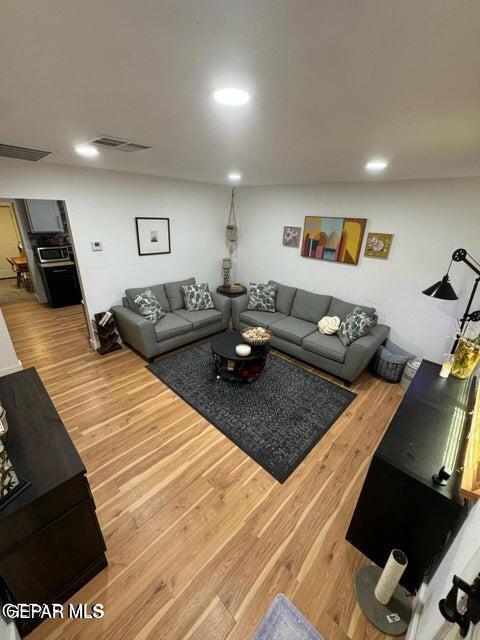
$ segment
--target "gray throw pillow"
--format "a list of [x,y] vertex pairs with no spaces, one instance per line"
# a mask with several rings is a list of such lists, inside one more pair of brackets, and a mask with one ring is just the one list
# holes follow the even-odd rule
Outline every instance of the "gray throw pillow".
[[275,303],[275,293],[276,289],[274,284],[262,284],[250,283],[249,290],[249,296],[247,306],[247,310],[253,310],[269,312],[276,312]]
[[155,324],[166,315],[157,299],[151,290],[147,289],[136,297],[134,301],[139,314],[152,324]]
[[213,309],[214,305],[209,289],[208,284],[204,283],[198,285],[190,285],[182,286],[181,289],[187,312],[202,310]]
[[340,325],[337,334],[342,343],[347,347],[356,340],[369,333],[370,329],[377,324],[377,316],[369,316],[359,307],[355,307],[353,311],[347,315],[344,321]]

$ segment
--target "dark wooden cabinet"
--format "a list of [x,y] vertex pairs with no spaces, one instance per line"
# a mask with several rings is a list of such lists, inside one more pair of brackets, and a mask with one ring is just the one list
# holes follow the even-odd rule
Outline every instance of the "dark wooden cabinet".
[[[0,399],[7,412],[9,427],[8,439],[5,445],[13,466],[19,477],[32,484],[0,510],[0,597],[3,602],[26,603],[63,603],[107,565],[104,540],[96,517],[94,501],[87,481],[85,468],[35,369],[29,369],[0,378]],[[22,637],[41,622],[40,620],[23,620],[16,623]]]
[[[445,379],[439,377],[440,366],[425,359],[401,403],[372,459],[346,538],[373,562],[383,567],[392,549],[398,548],[405,552],[409,563],[401,582],[411,593],[416,591],[427,573],[432,571],[441,558],[467,513],[468,504],[460,495],[461,471],[474,401],[476,382],[474,378],[462,381],[452,377]],[[453,475],[445,487],[434,484],[432,477],[444,465],[453,469]]]
[[81,302],[82,296],[75,265],[53,266],[55,265],[41,266],[42,276],[47,294],[48,302],[54,307],[60,307],[78,304]]

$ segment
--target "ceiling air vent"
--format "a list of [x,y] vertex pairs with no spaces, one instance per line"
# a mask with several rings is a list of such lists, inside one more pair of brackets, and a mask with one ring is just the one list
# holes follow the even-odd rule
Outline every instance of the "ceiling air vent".
[[30,148],[26,148],[17,146],[0,143],[0,156],[3,157],[33,161],[38,161],[50,155],[53,152]]
[[130,141],[115,138],[107,136],[102,136],[91,141],[90,144],[95,145],[100,148],[106,149],[117,150],[127,152],[133,152],[147,150],[152,149],[152,147],[147,145],[140,144]]

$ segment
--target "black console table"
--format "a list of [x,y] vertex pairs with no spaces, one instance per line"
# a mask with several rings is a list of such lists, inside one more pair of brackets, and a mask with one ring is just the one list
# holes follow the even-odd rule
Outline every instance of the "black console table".
[[[4,603],[63,603],[107,565],[104,541],[95,512],[95,506],[86,475],[85,468],[35,369],[28,369],[0,378],[0,400],[6,410],[9,424],[8,439],[5,446],[13,466],[19,477],[31,483],[29,487],[17,495],[0,510],[0,600]],[[15,622],[22,638],[42,621],[37,619],[23,619]]]
[[[467,513],[468,503],[460,496],[461,472],[475,395],[476,379],[460,380],[452,377],[445,379],[439,377],[440,365],[424,360],[402,401],[374,455],[347,533],[346,539],[377,565],[384,566],[392,548],[398,548],[405,552],[409,563],[401,582],[411,593],[417,590],[428,571],[435,568]],[[435,484],[431,478],[444,465],[453,469],[453,474],[445,487]]]

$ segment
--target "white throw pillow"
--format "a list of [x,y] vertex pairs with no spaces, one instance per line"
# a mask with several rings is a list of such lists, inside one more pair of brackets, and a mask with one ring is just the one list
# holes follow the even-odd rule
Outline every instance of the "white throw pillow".
[[335,316],[329,317],[330,316],[325,316],[318,322],[318,326],[320,333],[328,335],[332,335],[336,333],[340,326],[341,321],[339,317]]

